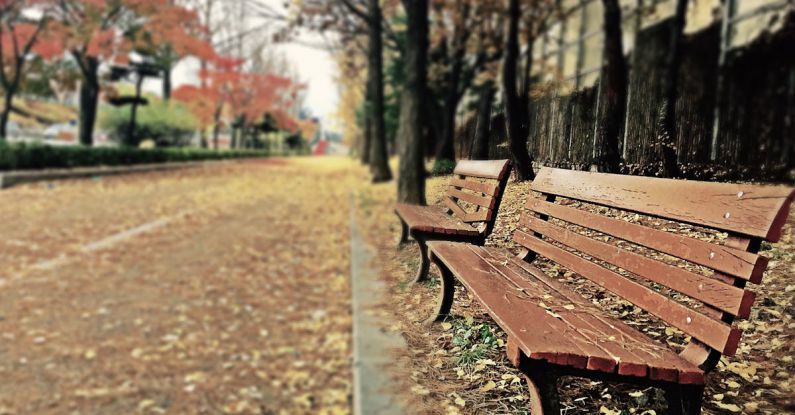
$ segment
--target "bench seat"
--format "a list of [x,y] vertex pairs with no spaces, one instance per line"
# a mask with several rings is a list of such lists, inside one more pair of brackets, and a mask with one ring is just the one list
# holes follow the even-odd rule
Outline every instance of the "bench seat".
[[410,232],[415,233],[449,235],[472,236],[477,236],[480,234],[477,229],[455,217],[446,213],[447,208],[440,206],[423,206],[404,204],[397,204],[395,210],[398,215],[405,221],[409,228]]
[[504,249],[441,241],[428,243],[434,261],[441,261],[446,267],[486,309],[492,317],[528,358],[561,366],[691,385],[703,385],[705,377],[703,371],[665,346],[608,314],[560,282],[544,274],[541,270]]

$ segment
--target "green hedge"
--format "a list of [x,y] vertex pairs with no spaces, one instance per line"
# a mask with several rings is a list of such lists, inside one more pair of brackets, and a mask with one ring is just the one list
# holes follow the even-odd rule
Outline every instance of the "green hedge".
[[265,157],[270,154],[266,151],[241,150],[237,151],[217,151],[205,149],[191,148],[144,149],[123,147],[115,148],[95,148],[78,146],[58,147],[35,144],[8,144],[0,141],[0,171],[11,170],[83,167],[98,166],[112,166],[142,164],[244,158]]
[[195,131],[200,128],[199,123],[194,116],[186,106],[176,101],[168,102],[149,96],[149,105],[138,107],[138,113],[134,137],[130,140],[127,136],[130,120],[131,106],[117,107],[103,106],[100,114],[99,125],[109,133],[111,139],[115,142],[123,145],[137,147],[141,141],[151,139],[160,147],[180,147],[188,144]]

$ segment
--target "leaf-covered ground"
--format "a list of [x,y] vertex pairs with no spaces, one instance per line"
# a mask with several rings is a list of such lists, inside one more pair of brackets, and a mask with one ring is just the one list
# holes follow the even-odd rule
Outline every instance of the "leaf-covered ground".
[[[386,304],[396,322],[390,329],[400,332],[407,339],[408,349],[396,356],[395,373],[403,380],[408,399],[416,413],[527,413],[526,383],[519,372],[506,360],[504,351],[505,335],[468,294],[458,287],[453,312],[454,318],[443,324],[427,327],[420,323],[429,313],[429,304],[434,304],[438,289],[436,280],[415,288],[407,284],[416,271],[418,251],[414,243],[395,249],[400,227],[392,211],[395,187],[388,185],[372,186],[359,196],[371,243],[378,247],[380,265],[391,288],[390,297]],[[710,376],[704,398],[704,412],[710,414],[735,413],[762,413],[775,414],[795,412],[795,387],[791,373],[795,372],[794,353],[795,241],[792,234],[793,212],[781,243],[763,246],[764,254],[773,258],[761,286],[753,287],[759,295],[751,319],[739,323],[745,333],[736,357],[722,359],[715,373]],[[652,414],[665,413],[665,402],[661,391],[578,379],[565,379],[561,386],[563,413]],[[486,244],[516,249],[510,237],[516,226],[532,184],[510,182],[500,211],[495,231]],[[629,321],[647,334],[664,342],[681,343],[682,333],[601,294],[598,299],[608,310]],[[439,177],[428,181],[428,203],[439,203],[449,177]],[[554,275],[573,280],[572,276],[542,262],[541,267]],[[577,290],[586,295],[595,294],[594,289],[584,285]]]
[[351,334],[348,227],[351,188],[365,184],[361,170],[346,159],[300,159],[230,163],[202,169],[95,180],[24,186],[0,192],[0,414],[245,413],[258,414],[349,413],[351,392],[350,341]]

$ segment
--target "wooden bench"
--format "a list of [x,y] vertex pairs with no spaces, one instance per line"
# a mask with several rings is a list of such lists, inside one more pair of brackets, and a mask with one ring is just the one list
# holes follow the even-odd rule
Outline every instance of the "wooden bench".
[[493,229],[499,207],[510,174],[510,160],[473,161],[464,160],[459,162],[454,170],[454,177],[451,181],[443,201],[443,206],[425,206],[398,204],[395,211],[401,222],[401,233],[400,244],[405,243],[409,235],[419,244],[421,260],[419,268],[415,278],[415,282],[424,280],[427,276],[430,263],[427,251],[427,242],[434,240],[456,241],[482,245]]
[[[525,374],[531,391],[531,413],[559,414],[556,380],[565,375],[657,387],[664,389],[671,413],[699,413],[706,374],[715,367],[721,355],[734,356],[742,333],[732,322],[748,317],[756,296],[745,284],[760,282],[768,260],[757,253],[762,241],[778,242],[793,198],[793,189],[776,186],[698,182],[593,173],[545,168],[537,176],[532,189],[542,195],[528,197],[527,209],[513,237],[523,250],[518,257],[503,249],[446,242],[430,242],[430,255],[442,274],[441,294],[434,318],[437,322],[448,314],[453,300],[453,282],[457,279],[508,335],[507,352],[511,361]],[[530,262],[541,256],[569,271],[567,279],[583,277],[593,283],[592,290],[606,290],[691,337],[679,352],[643,334],[554,276],[547,275]]]

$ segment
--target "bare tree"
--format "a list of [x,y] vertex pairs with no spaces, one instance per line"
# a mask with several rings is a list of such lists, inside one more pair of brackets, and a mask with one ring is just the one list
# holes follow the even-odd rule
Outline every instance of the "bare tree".
[[[476,79],[502,58],[503,48],[503,34],[504,10],[501,0],[448,0],[435,3],[431,17],[435,41],[429,53],[434,75],[429,82],[429,89],[434,99],[429,101],[434,104],[429,107],[429,113],[433,114],[431,124],[436,141],[435,150],[436,160],[454,160],[456,156],[454,143],[456,120],[460,103],[465,95],[476,85]],[[488,72],[489,77],[497,74]]]
[[398,202],[425,205],[425,169],[423,163],[423,152],[424,148],[423,137],[426,123],[424,102],[427,95],[427,64],[426,59],[428,47],[428,0],[402,0],[407,17],[407,37],[404,54],[406,75],[405,83],[401,97],[401,107],[398,137],[400,153],[400,162],[398,184]]
[[657,138],[658,151],[662,160],[662,176],[667,177],[676,177],[679,173],[676,147],[677,139],[675,112],[676,102],[678,95],[678,80],[682,57],[681,45],[685,23],[688,0],[677,0],[675,14],[670,23],[670,29],[669,48],[666,58],[664,74],[662,80],[662,103],[660,109],[660,117]]
[[384,85],[383,60],[382,18],[380,0],[368,0],[368,6],[369,38],[368,75],[370,79],[371,91],[370,116],[372,130],[370,160],[370,165],[373,182],[384,182],[392,179],[392,174],[388,162],[388,157],[384,116]]
[[624,117],[626,109],[627,89],[627,63],[623,52],[621,18],[621,10],[618,0],[602,0],[604,7],[604,29],[605,33],[604,50],[604,64],[602,70],[603,93],[602,98],[605,107],[599,114],[597,134],[602,147],[600,165],[607,172],[618,172],[620,167],[619,137],[623,128]]
[[[509,0],[505,58],[503,65],[503,86],[505,98],[505,109],[510,151],[513,161],[516,180],[533,180],[535,176],[532,167],[532,159],[527,148],[528,126],[523,121],[524,113],[529,110],[522,102],[517,84],[518,78],[517,70],[520,51],[519,46],[519,24],[521,16],[520,0]],[[532,54],[532,46],[527,51]]]
[[[379,0],[368,0],[365,5],[356,0],[337,0],[338,4],[342,5],[348,13],[363,22],[368,36],[367,54],[368,58],[368,97],[367,114],[370,124],[371,134],[369,138],[369,162],[373,182],[381,182],[391,180],[392,174],[388,162],[388,157],[384,116],[384,85],[383,62],[383,39],[384,25],[381,7]],[[347,20],[349,16],[342,16],[343,21]],[[326,10],[333,10],[327,6]]]
[[[530,96],[532,83],[533,47],[538,36],[546,30],[552,22],[565,17],[566,12],[562,11],[559,2],[552,0],[533,0],[522,9],[520,0],[509,0],[508,7],[509,22],[507,26],[506,45],[502,71],[506,121],[506,127],[509,138],[509,147],[514,164],[514,171],[517,180],[533,180],[535,176],[532,167],[533,159],[528,150],[528,138],[530,130]],[[524,23],[524,31],[527,49],[521,75],[519,73],[520,45],[520,23]]]
[[489,153],[489,145],[491,130],[492,107],[496,90],[494,82],[490,80],[479,87],[478,94],[477,124],[472,146],[471,159],[476,160],[488,159]]

